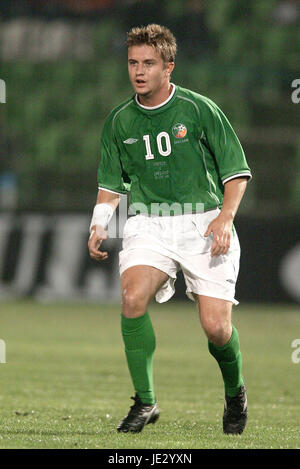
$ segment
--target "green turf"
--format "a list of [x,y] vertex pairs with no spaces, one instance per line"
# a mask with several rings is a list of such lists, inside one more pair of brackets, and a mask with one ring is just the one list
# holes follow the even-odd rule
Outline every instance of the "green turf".
[[291,359],[292,351],[291,342],[300,336],[300,312],[297,306],[240,306],[234,310],[234,323],[239,331],[244,360],[244,374],[248,390],[249,412],[248,426],[242,436],[223,436],[221,425],[223,406],[223,386],[218,366],[208,353],[206,339],[200,327],[196,311],[192,303],[179,303],[172,301],[163,305],[152,304],[149,309],[156,332],[155,378],[156,392],[162,414],[156,425],[149,425],[138,435],[117,434],[116,427],[132,403],[129,398],[133,393],[126,365],[120,330],[119,306],[72,304],[43,304],[19,301],[0,304],[1,315],[0,336],[6,343],[6,364],[0,364],[0,448],[108,448],[112,449],[131,448],[171,449],[212,448],[300,448],[299,428],[300,398],[299,388],[300,364],[294,364]]

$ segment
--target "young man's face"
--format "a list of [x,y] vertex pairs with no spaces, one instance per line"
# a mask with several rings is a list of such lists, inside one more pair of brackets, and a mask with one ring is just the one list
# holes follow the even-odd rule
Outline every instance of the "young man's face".
[[161,57],[152,46],[144,44],[144,45],[133,46],[128,49],[128,68],[130,81],[134,89],[137,94],[146,97],[150,97],[161,91],[165,87],[169,86],[170,75],[174,67],[174,63],[171,62],[166,64],[163,61]]

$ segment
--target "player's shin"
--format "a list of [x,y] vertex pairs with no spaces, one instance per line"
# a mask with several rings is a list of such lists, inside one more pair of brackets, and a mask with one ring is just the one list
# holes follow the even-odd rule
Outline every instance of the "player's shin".
[[153,383],[153,358],[156,342],[153,328],[149,314],[147,311],[144,315],[134,318],[128,318],[121,314],[121,324],[122,334],[125,346],[125,351],[129,370],[135,390],[143,403],[148,404],[155,404],[155,399]]
[[225,388],[225,394],[230,397],[234,397],[238,393],[240,386],[244,385],[242,374],[242,357],[240,349],[239,336],[236,328],[232,325],[232,334],[230,339],[223,347],[219,347],[208,341],[209,350],[212,355],[217,361],[221,371]]

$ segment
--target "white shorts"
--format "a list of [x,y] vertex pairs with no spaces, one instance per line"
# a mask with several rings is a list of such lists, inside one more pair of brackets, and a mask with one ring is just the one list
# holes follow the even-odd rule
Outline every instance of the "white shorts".
[[122,250],[119,254],[119,265],[120,275],[131,266],[144,265],[152,266],[168,274],[169,279],[156,294],[156,301],[161,303],[170,299],[175,292],[175,283],[178,270],[182,270],[186,285],[186,294],[190,299],[194,300],[192,293],[218,298],[230,301],[234,304],[238,304],[234,297],[239,268],[240,248],[238,237],[235,229],[232,237],[230,248],[226,254],[212,257],[210,251],[212,243],[212,234],[208,237],[203,237],[208,225],[218,214],[221,210],[215,209],[204,213],[173,216],[157,216],[137,215],[128,219],[124,227]]

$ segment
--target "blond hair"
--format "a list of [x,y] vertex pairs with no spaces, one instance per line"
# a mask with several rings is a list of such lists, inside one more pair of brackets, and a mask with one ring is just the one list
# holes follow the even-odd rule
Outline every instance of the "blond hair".
[[133,27],[127,34],[127,39],[126,44],[128,48],[137,45],[141,45],[145,44],[148,45],[153,46],[156,51],[160,54],[164,62],[174,62],[176,54],[177,48],[176,40],[174,36],[169,29],[163,26],[156,24],[148,24],[150,25],[139,27]]

